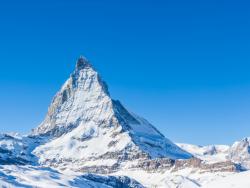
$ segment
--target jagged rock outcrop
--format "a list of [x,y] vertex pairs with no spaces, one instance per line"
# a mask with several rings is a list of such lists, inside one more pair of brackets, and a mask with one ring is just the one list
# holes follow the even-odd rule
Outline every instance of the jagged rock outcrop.
[[172,171],[176,171],[185,169],[186,168],[190,168],[194,170],[201,172],[199,173],[212,172],[239,172],[242,170],[241,166],[230,161],[225,161],[213,163],[207,163],[197,158],[190,158],[192,159],[184,160],[176,160]]
[[172,172],[176,172],[185,169],[191,169],[196,172],[202,173],[209,172],[238,172],[242,171],[242,168],[240,164],[236,164],[230,161],[225,161],[213,163],[208,163],[200,159],[194,157],[189,159],[183,160],[174,160],[166,158],[161,158],[149,160],[141,160],[135,165],[133,165],[129,168],[134,169],[142,169],[148,172],[163,172],[167,170],[171,171]]
[[203,161],[211,164],[212,163],[216,164],[223,163],[229,164],[229,160],[230,162],[236,164],[234,165],[240,164],[242,170],[246,170],[250,169],[250,139],[248,138],[244,138],[243,140],[237,141],[230,146],[228,145],[218,145],[200,146],[188,144],[177,144],[178,146],[192,154],[197,158],[201,159]]
[[135,165],[133,165],[129,168],[134,169],[142,169],[148,172],[162,172],[167,170],[171,170],[173,167],[175,163],[175,160],[166,158],[159,158],[157,159],[141,160]]
[[245,138],[240,141],[236,142],[230,147],[227,157],[228,159],[237,163],[239,163],[246,169],[250,169],[250,138]]
[[83,178],[94,182],[100,183],[104,185],[110,186],[116,188],[145,188],[140,183],[126,176],[99,176],[91,174],[87,174],[83,176]]

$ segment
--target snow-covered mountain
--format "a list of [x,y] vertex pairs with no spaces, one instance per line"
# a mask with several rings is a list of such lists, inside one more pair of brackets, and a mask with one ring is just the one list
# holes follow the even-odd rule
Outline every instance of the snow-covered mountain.
[[237,163],[239,163],[245,168],[249,170],[250,170],[250,138],[245,138],[240,141],[235,142],[230,148],[229,150],[228,159],[229,159]]
[[243,170],[244,169],[249,170],[250,168],[250,138],[244,138],[243,140],[237,141],[230,146],[228,145],[218,145],[200,146],[188,144],[177,144],[178,146],[192,154],[194,156],[207,162],[212,163],[226,161],[231,161],[237,164],[240,164]]
[[[75,69],[54,98],[43,122],[28,135],[22,136],[15,134],[0,134],[0,187],[100,187],[135,188],[145,187],[194,188],[206,186],[213,182],[224,182],[223,177],[235,175],[241,177],[240,172],[250,168],[250,138],[235,143],[231,146],[220,145],[206,146],[199,146],[187,144],[176,144],[170,141],[145,119],[129,111],[118,101],[111,98],[106,84],[86,58],[80,57],[77,61]],[[244,173],[242,177],[249,177],[249,173]]]
[[49,142],[36,148],[33,153],[38,157],[41,164],[52,166],[60,166],[64,169],[67,165],[71,168],[86,168],[95,166],[95,171],[101,171],[105,169],[114,170],[120,167],[123,161],[164,157],[175,159],[187,159],[192,156],[183,150],[166,138],[154,127],[144,119],[126,110],[119,101],[111,99],[107,86],[102,80],[99,75],[84,57],[80,57],[77,62],[75,70],[56,95],[53,100],[49,108],[48,113],[45,119],[39,127],[33,130],[32,136],[46,136],[51,139]]

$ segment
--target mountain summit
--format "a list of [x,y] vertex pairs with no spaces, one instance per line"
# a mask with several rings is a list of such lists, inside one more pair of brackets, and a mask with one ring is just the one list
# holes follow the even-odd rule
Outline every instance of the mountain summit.
[[45,119],[39,127],[33,131],[33,134],[38,135],[51,135],[57,137],[70,131],[75,128],[80,124],[84,122],[95,121],[95,122],[102,121],[109,118],[107,116],[111,107],[111,103],[109,95],[108,90],[105,83],[101,80],[98,74],[92,67],[87,59],[81,56],[77,61],[75,70],[71,75],[69,79],[65,82],[61,89],[56,95],[53,100],[49,108],[47,115]]
[[75,70],[56,95],[51,104],[45,119],[38,128],[33,131],[33,135],[38,136],[48,136],[51,141],[36,148],[34,152],[39,158],[41,163],[63,165],[68,162],[74,161],[77,167],[91,163],[109,166],[117,165],[118,162],[135,159],[146,158],[158,158],[164,157],[174,159],[186,159],[192,156],[183,150],[166,138],[154,127],[144,119],[130,112],[118,101],[111,99],[106,84],[102,80],[97,72],[95,71],[86,58],[80,57],[77,62]]
[[84,69],[86,67],[91,67],[91,65],[87,59],[83,56],[80,56],[78,60],[77,59],[76,70]]

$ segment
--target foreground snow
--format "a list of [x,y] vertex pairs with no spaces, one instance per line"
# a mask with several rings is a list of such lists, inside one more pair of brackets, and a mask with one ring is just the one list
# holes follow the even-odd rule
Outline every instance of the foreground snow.
[[[41,188],[60,188],[64,187],[79,188],[143,188],[144,186],[149,188],[200,188],[246,188],[250,187],[250,171],[231,174],[224,174],[225,177],[217,174],[208,173],[206,174],[194,174],[190,175],[190,171],[186,169],[182,172],[172,173],[167,172],[163,173],[150,173],[143,171],[121,171],[111,176],[101,176],[89,174],[83,174],[70,171],[59,172],[50,168],[36,167],[28,165],[27,166],[11,165],[0,166],[0,187],[13,188],[20,188],[18,187],[30,188],[34,187]],[[125,176],[120,176],[126,174],[137,179],[145,185],[143,186],[134,180]]]
[[247,172],[243,172],[236,174],[230,175],[224,178],[219,179],[216,181],[210,183],[204,186],[204,188],[249,188],[250,186],[250,171],[245,171]]
[[80,188],[78,187],[85,188],[111,188],[115,187],[132,188],[143,188],[143,186],[134,180],[124,176],[101,176],[89,174],[85,174],[85,175],[77,173],[70,172],[63,174],[49,168],[36,167],[32,166],[21,166],[9,165],[0,166],[0,187],[13,188],[22,187],[29,188],[33,187],[42,188],[58,188],[63,187]]

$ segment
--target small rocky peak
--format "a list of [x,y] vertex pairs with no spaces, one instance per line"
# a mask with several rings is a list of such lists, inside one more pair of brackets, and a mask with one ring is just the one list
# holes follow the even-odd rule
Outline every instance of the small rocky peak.
[[[94,81],[97,81],[99,85],[101,85],[102,88],[105,93],[109,96],[109,93],[107,84],[103,81],[99,75],[99,74],[90,63],[88,59],[83,56],[80,56],[77,61],[75,71],[71,74],[73,86],[77,87],[79,84],[79,82],[83,82],[81,83],[86,84],[83,80],[87,80],[88,78],[92,79],[94,79],[89,77],[91,77],[90,74],[89,74],[80,75],[84,77],[80,79],[79,78],[80,74],[78,73],[83,72],[80,70],[85,70],[87,69],[95,75],[96,75],[97,79]],[[86,82],[89,84],[94,84],[93,80],[90,82]]]
[[87,67],[91,67],[91,65],[89,61],[83,56],[80,56],[77,61],[76,66],[76,70],[81,70]]

